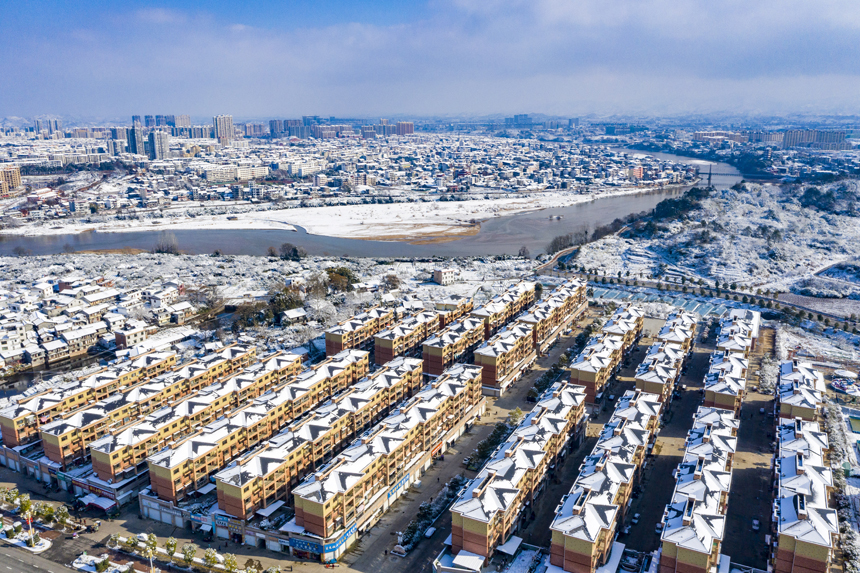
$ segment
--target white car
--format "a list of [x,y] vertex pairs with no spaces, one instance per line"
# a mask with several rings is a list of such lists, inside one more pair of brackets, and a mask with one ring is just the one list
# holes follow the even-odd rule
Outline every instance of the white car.
[[635,513],[631,521],[632,524],[638,524],[641,516],[639,513]]
[[753,519],[752,522],[752,527],[753,531],[759,531],[760,527],[760,521],[757,519]]

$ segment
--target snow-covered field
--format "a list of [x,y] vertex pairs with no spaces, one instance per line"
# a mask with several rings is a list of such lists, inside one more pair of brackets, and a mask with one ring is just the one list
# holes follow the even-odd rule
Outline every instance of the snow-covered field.
[[[605,269],[608,276],[630,272],[632,276],[681,275],[708,283],[734,283],[756,289],[811,294],[824,285],[816,273],[837,263],[856,259],[860,253],[860,217],[849,215],[850,206],[840,212],[821,210],[813,206],[802,206],[799,199],[806,189],[747,183],[741,190],[728,189],[717,191],[709,198],[702,201],[702,210],[692,212],[685,220],[669,224],[649,238],[628,239],[611,236],[583,247],[575,262],[589,268]],[[822,187],[822,191],[834,191],[844,204],[852,204],[860,195],[857,181],[846,181]],[[859,290],[851,281],[828,279],[825,294],[832,296],[849,296]]]
[[542,209],[569,206],[603,197],[642,193],[652,189],[632,188],[601,188],[587,194],[555,192],[534,193],[511,198],[458,201],[440,201],[364,204],[275,209],[271,206],[218,209],[219,213],[211,214],[212,208],[201,210],[194,204],[178,204],[140,218],[120,218],[110,215],[99,215],[72,220],[56,220],[28,223],[19,227],[1,230],[0,233],[30,236],[72,234],[95,230],[102,232],[127,232],[153,230],[237,229],[242,230],[294,230],[293,225],[301,226],[312,234],[348,238],[423,238],[473,233],[477,230],[475,223],[492,218]]
[[96,230],[103,232],[124,232],[180,230],[296,230],[282,219],[287,210],[280,211],[254,211],[235,214],[204,215],[192,217],[183,213],[177,213],[173,216],[152,219],[98,220],[107,218],[96,217],[91,220],[57,220],[36,224],[27,224],[19,227],[0,230],[2,234],[30,236],[74,234]]

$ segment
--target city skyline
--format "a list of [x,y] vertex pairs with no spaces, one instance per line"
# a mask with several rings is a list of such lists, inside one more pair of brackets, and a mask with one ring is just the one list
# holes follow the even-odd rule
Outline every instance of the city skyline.
[[852,95],[860,83],[860,69],[852,57],[860,26],[856,6],[843,1],[815,7],[801,2],[740,4],[620,2],[607,6],[593,2],[475,2],[461,0],[416,3],[405,6],[384,1],[358,6],[340,2],[252,3],[239,8],[216,1],[201,12],[189,3],[127,3],[121,7],[96,1],[82,6],[50,2],[5,11],[3,19],[4,76],[18,88],[0,95],[0,116],[73,115],[125,116],[152,110],[180,110],[198,117],[230,113],[237,117],[295,117],[312,113],[352,117],[538,112],[574,116],[589,113],[658,114],[740,112],[753,113],[856,113]]

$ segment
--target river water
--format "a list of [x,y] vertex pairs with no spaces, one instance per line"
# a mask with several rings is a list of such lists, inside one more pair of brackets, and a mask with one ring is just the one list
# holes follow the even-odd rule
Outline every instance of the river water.
[[[681,189],[674,188],[669,190],[657,190],[634,195],[604,197],[564,208],[552,208],[490,219],[482,223],[478,234],[459,239],[429,244],[415,244],[399,241],[371,241],[308,234],[300,227],[295,231],[267,230],[174,230],[180,251],[192,254],[209,254],[218,249],[225,254],[264,255],[268,247],[288,242],[305,248],[311,255],[365,257],[470,256],[516,254],[523,245],[534,255],[542,252],[554,237],[568,233],[589,230],[630,214],[649,210],[665,198],[680,195]],[[35,255],[62,253],[67,244],[77,251],[131,248],[151,250],[158,240],[158,230],[120,233],[89,232],[77,234],[30,237],[0,235],[0,255],[12,255],[17,247],[22,247]],[[658,158],[707,166],[707,162],[661,153],[650,153]],[[740,174],[736,177],[714,177],[714,186],[720,188],[729,187],[741,179]],[[733,167],[722,163],[713,163],[713,171],[736,172]],[[643,152],[623,149],[631,154]]]

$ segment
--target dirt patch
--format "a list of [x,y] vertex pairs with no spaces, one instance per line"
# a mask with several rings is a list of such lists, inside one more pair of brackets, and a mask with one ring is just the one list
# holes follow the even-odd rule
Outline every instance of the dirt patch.
[[477,235],[480,231],[481,226],[479,222],[465,226],[453,226],[441,232],[425,233],[420,232],[421,225],[415,225],[416,232],[404,234],[377,236],[362,236],[350,237],[358,240],[377,241],[406,242],[411,244],[420,245],[443,243],[460,239],[469,236]]

